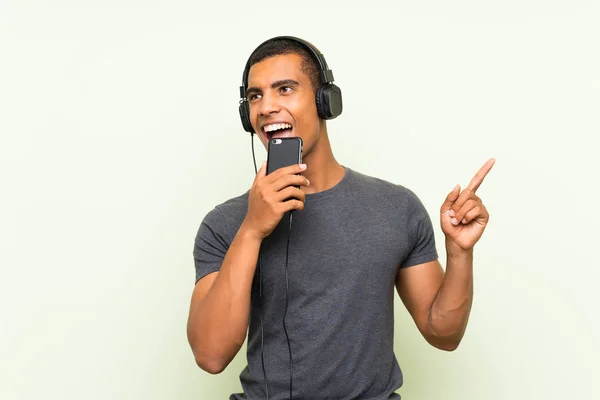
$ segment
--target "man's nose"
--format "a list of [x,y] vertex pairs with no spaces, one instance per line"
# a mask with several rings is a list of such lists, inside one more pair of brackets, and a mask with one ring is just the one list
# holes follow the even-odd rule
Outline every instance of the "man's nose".
[[273,113],[278,112],[280,108],[277,99],[274,95],[265,93],[262,98],[260,102],[260,106],[259,111],[261,115],[266,116]]

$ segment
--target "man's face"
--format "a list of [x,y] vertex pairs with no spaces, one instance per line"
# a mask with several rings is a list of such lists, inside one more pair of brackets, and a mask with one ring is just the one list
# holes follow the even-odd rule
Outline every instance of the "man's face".
[[315,98],[315,93],[309,78],[302,70],[302,57],[296,54],[286,54],[267,58],[253,65],[249,71],[247,96],[250,108],[250,120],[261,141],[266,148],[270,139],[275,138],[295,136],[302,138],[304,145],[304,154],[306,155],[317,141],[319,137],[321,124],[317,112]]

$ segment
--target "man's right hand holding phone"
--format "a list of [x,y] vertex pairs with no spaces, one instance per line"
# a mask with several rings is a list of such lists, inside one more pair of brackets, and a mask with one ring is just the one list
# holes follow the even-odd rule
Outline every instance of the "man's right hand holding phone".
[[249,193],[247,213],[241,227],[261,240],[267,237],[276,227],[285,213],[294,210],[300,210],[304,209],[305,193],[298,187],[310,185],[309,180],[300,174],[307,169],[305,164],[297,164],[281,168],[268,175],[266,173],[266,163],[263,163],[255,178]]

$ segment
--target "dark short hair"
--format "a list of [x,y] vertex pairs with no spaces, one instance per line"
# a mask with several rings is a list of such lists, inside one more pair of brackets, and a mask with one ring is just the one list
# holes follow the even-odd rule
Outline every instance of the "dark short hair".
[[267,58],[279,55],[292,54],[296,54],[302,57],[301,71],[309,77],[314,91],[316,92],[321,83],[320,80],[320,67],[318,61],[314,59],[314,57],[303,45],[293,40],[287,39],[274,39],[269,41],[268,41],[255,50],[250,57],[248,68],[257,63],[262,61]]

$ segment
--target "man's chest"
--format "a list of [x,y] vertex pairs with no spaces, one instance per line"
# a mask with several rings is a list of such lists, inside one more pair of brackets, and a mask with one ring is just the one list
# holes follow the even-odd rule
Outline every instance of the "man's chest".
[[[287,216],[282,221],[270,237],[266,239],[263,245],[263,281],[266,286],[280,286],[285,277],[286,256],[288,263],[288,285],[307,295],[320,296],[348,290],[364,294],[374,291],[388,290],[393,283],[399,266],[410,251],[410,239],[402,222],[387,213],[374,210],[358,212],[341,213],[336,210],[322,208],[316,211],[294,213],[290,231]],[[290,236],[288,249],[288,231]]]

